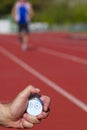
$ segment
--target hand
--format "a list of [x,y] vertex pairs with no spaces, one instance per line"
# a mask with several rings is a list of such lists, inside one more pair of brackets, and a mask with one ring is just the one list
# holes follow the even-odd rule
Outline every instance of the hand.
[[50,98],[47,96],[41,96],[41,100],[43,101],[44,105],[44,113],[43,111],[40,115],[36,116],[32,116],[27,113],[25,113],[26,107],[27,107],[28,99],[31,94],[36,94],[34,93],[38,94],[40,93],[40,89],[32,87],[33,86],[28,86],[28,87],[23,90],[23,91],[19,93],[15,99],[10,103],[8,104],[2,105],[3,111],[4,114],[2,115],[0,115],[2,117],[1,122],[2,120],[1,124],[6,127],[21,128],[31,128],[36,124],[40,123],[40,119],[43,119],[47,117],[49,113],[50,112],[46,112],[49,107],[50,103]]
[[39,120],[40,119],[45,119],[49,114],[50,110],[49,105],[50,107],[50,101],[51,103],[50,98],[50,97],[43,95],[39,98],[42,100],[44,108],[43,109],[42,113],[37,116]]

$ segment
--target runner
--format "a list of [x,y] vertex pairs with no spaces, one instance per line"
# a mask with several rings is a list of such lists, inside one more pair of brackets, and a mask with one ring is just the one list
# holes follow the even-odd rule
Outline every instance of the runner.
[[29,33],[29,29],[28,26],[34,14],[34,13],[31,3],[26,0],[17,0],[12,9],[12,16],[13,18],[16,22],[18,26],[18,34],[19,42],[21,43],[21,47],[23,51],[27,50],[28,48]]

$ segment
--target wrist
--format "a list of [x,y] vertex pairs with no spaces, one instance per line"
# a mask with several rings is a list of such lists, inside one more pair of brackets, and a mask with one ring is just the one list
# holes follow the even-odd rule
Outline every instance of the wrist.
[[9,121],[10,117],[9,119],[10,116],[9,104],[8,106],[8,104],[4,104],[0,103],[0,125],[2,126],[9,127],[9,125],[10,119]]

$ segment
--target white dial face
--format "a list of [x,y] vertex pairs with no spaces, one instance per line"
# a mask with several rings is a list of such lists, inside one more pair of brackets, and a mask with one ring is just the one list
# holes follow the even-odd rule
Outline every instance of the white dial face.
[[27,109],[27,113],[29,113],[29,114],[34,116],[39,115],[42,111],[43,107],[41,101],[37,98],[33,98],[29,100]]

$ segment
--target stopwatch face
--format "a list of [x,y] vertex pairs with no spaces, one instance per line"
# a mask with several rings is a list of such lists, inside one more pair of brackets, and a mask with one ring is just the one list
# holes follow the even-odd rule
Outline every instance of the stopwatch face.
[[39,115],[42,111],[43,110],[43,106],[41,100],[38,98],[33,98],[29,100],[27,108],[27,113],[29,113],[31,115],[35,116]]

